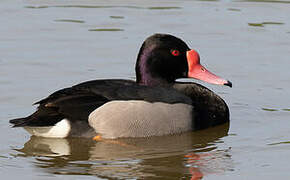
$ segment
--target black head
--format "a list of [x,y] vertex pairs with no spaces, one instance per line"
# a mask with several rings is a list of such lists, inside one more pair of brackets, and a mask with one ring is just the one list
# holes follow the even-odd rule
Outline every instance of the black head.
[[141,48],[139,52],[135,68],[137,81],[139,83],[148,85],[161,84],[173,82],[178,78],[186,77],[187,75],[188,67],[186,57],[186,52],[189,48],[182,40],[171,35],[165,34],[154,34],[146,39]]
[[179,78],[185,78],[189,77],[198,79],[206,81],[210,83],[227,85],[230,82],[222,79],[214,75],[201,66],[199,62],[199,56],[197,52],[189,48],[184,41],[174,36],[167,34],[154,34],[146,39],[142,45],[138,55],[136,64],[135,68],[136,74],[136,80],[138,84],[149,85],[149,86],[164,85],[172,83]]

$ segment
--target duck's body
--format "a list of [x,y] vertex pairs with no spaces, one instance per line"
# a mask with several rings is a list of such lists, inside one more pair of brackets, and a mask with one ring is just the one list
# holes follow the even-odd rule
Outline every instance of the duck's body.
[[[16,119],[9,121],[16,127],[23,127],[32,134],[38,136],[63,138],[70,136],[85,136],[89,137],[98,134],[105,138],[136,137],[158,136],[169,134],[173,134],[215,126],[229,121],[229,111],[225,102],[218,96],[211,91],[204,87],[195,83],[185,83],[175,82],[175,79],[184,77],[193,72],[192,67],[185,62],[181,60],[185,57],[189,57],[195,60],[200,58],[180,40],[170,35],[155,35],[148,38],[143,45],[139,53],[136,65],[136,71],[137,81],[125,80],[97,80],[85,82],[74,86],[57,91],[46,98],[38,102],[39,106],[36,112],[25,118]],[[162,49],[167,47],[171,48],[178,49],[178,54],[172,53],[175,59],[170,60],[170,56],[166,58],[167,62],[163,65],[155,49],[156,47],[161,49],[160,54],[164,56]],[[217,84],[232,85],[228,82],[217,77]],[[173,47],[165,41],[172,41],[176,41]],[[191,53],[183,54],[179,54],[179,52],[186,51]],[[209,82],[214,83],[211,76]],[[176,73],[173,68],[177,68]]]

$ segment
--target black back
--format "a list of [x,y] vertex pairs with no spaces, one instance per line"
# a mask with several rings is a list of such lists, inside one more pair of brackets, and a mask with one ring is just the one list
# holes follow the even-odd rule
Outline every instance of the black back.
[[169,89],[165,87],[153,87],[138,85],[134,81],[126,80],[95,80],[82,83],[69,88],[67,88],[57,91],[46,98],[34,104],[39,104],[36,112],[25,118],[15,119],[10,121],[15,127],[24,126],[51,126],[65,118],[71,121],[87,121],[89,114],[100,106],[109,101],[116,100],[143,100],[149,102],[161,102],[173,104],[174,103],[182,103],[191,104],[191,99],[185,95],[173,89]]

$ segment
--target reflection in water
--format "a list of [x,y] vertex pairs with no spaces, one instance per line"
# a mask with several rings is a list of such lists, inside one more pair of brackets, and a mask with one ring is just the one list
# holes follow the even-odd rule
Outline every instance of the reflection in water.
[[155,178],[187,178],[191,177],[197,179],[209,173],[225,172],[232,164],[229,150],[217,150],[217,143],[221,142],[220,138],[226,136],[228,132],[229,124],[221,126],[196,132],[185,133],[180,135],[145,138],[131,138],[96,142],[90,139],[79,138],[59,139],[52,139],[33,137],[26,143],[22,149],[17,149],[18,153],[14,156],[29,157],[35,157],[34,165],[39,168],[51,174],[67,174],[90,175],[106,178],[142,178],[146,177]]

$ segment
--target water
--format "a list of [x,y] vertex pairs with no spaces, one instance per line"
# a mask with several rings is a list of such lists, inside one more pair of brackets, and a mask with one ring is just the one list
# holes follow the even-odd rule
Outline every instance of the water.
[[[290,75],[289,69],[290,43],[289,1],[262,0],[230,1],[191,1],[187,0],[177,1],[162,0],[158,1],[74,1],[2,0],[0,4],[0,141],[0,173],[3,178],[22,179],[102,179],[195,179],[202,176],[206,179],[287,179],[290,175],[289,169],[290,131],[289,127],[290,107],[289,99]],[[31,138],[23,129],[12,129],[8,123],[9,119],[28,115],[36,109],[31,104],[56,90],[87,80],[102,78],[125,78],[134,79],[134,65],[139,47],[146,37],[157,32],[170,33],[182,38],[193,48],[199,51],[202,63],[209,69],[233,82],[233,89],[202,83],[223,97],[230,107],[231,124],[201,131],[174,136],[134,139],[125,139],[121,141],[103,142],[94,142],[89,139],[51,139]]]

